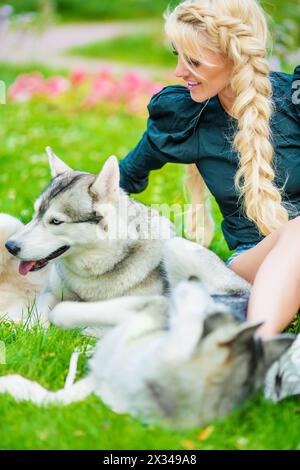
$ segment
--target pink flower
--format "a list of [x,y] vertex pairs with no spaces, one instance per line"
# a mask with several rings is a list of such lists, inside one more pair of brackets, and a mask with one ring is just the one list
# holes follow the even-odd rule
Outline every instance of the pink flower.
[[22,102],[30,100],[34,95],[40,93],[44,90],[44,86],[43,77],[39,72],[34,72],[30,74],[23,74],[18,77],[9,90],[9,97],[15,101]]
[[34,72],[30,74],[23,74],[18,77],[9,90],[9,96],[13,101],[22,102],[29,100],[35,96],[42,95],[58,95],[68,90],[70,86],[69,81],[63,77],[56,76],[48,79],[48,80],[44,78],[42,74],[38,72]]
[[70,77],[69,77],[72,84],[76,85],[80,84],[86,80],[87,80],[88,76],[84,68],[78,68],[76,69],[75,69],[71,72]]
[[105,80],[114,80],[111,69],[110,69],[107,67],[101,67],[98,71],[96,75],[97,78]]
[[58,95],[70,89],[70,82],[66,79],[62,77],[57,76],[51,78],[44,82],[44,92],[49,95]]

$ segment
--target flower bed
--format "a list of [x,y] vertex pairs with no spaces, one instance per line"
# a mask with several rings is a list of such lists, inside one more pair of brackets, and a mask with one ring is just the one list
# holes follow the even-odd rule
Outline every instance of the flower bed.
[[101,68],[96,74],[89,74],[83,69],[74,70],[68,77],[60,76],[54,76],[46,79],[41,72],[35,72],[19,75],[9,89],[8,96],[9,100],[16,102],[25,102],[40,97],[47,99],[54,99],[58,97],[67,97],[71,95],[79,105],[85,108],[92,108],[103,103],[108,103],[114,108],[121,107],[130,114],[145,114],[146,106],[152,95],[158,92],[163,88],[163,84],[146,79],[135,71],[128,71],[125,75],[118,77],[107,68]]

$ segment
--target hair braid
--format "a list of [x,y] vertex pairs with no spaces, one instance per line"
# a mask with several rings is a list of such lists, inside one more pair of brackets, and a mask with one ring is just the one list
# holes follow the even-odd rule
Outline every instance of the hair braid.
[[[202,35],[206,41],[206,47],[210,48],[231,59],[233,63],[232,76],[230,84],[236,98],[233,104],[232,112],[237,121],[237,132],[233,141],[233,147],[239,152],[239,165],[235,178],[235,187],[243,201],[243,207],[248,218],[255,222],[260,232],[265,236],[275,230],[288,220],[289,216],[287,210],[283,205],[281,192],[273,183],[275,175],[272,165],[274,151],[271,140],[270,120],[273,112],[272,87],[269,75],[270,70],[266,57],[266,43],[268,36],[268,31],[266,19],[262,9],[255,0],[190,0],[178,5],[173,12],[167,16],[166,25],[167,34],[171,36],[175,34],[175,44],[180,34],[180,28],[186,43],[187,37],[192,37],[197,42]],[[189,190],[193,194],[193,187]],[[186,64],[191,69],[192,65]]]

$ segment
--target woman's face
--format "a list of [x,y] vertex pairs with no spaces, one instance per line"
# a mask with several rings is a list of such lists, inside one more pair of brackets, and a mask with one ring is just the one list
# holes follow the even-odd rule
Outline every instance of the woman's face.
[[216,66],[213,67],[193,61],[187,58],[196,68],[199,73],[207,82],[200,82],[186,66],[183,61],[180,55],[178,55],[178,64],[175,71],[176,77],[183,79],[187,87],[190,91],[192,99],[197,102],[202,102],[222,92],[226,93],[227,89],[230,89],[230,79],[233,65],[230,59],[225,59],[220,55],[208,49],[202,51],[204,59]]

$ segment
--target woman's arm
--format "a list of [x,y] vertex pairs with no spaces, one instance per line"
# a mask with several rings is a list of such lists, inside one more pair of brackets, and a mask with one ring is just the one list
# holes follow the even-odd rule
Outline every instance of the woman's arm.
[[120,161],[121,187],[129,193],[137,193],[142,191],[147,187],[148,181],[148,176],[150,171],[160,169],[164,164],[169,162],[176,163],[195,163],[197,156],[197,140],[194,130],[196,121],[203,104],[196,103],[191,100],[190,94],[186,87],[173,85],[165,88],[152,97],[148,105],[149,117],[147,123],[147,129],[137,146],[124,158]]
[[148,179],[150,171],[161,168],[166,163],[169,161],[168,156],[162,153],[160,150],[152,140],[148,132],[146,131],[137,146],[124,158],[119,162],[120,174],[120,186],[128,193],[138,193],[143,191],[148,185]]
[[166,88],[152,98],[148,106],[149,114],[147,129],[139,143],[125,158],[120,161],[120,185],[127,193],[138,193],[144,190],[147,186],[150,171],[159,169],[167,162],[188,164],[187,169],[187,187],[191,196],[192,209],[187,215],[187,236],[205,246],[209,246],[214,234],[214,222],[211,215],[210,194],[197,168],[194,164],[198,156],[197,138],[195,134],[195,120],[199,115],[202,105],[192,102],[188,91],[183,87],[166,87]]

